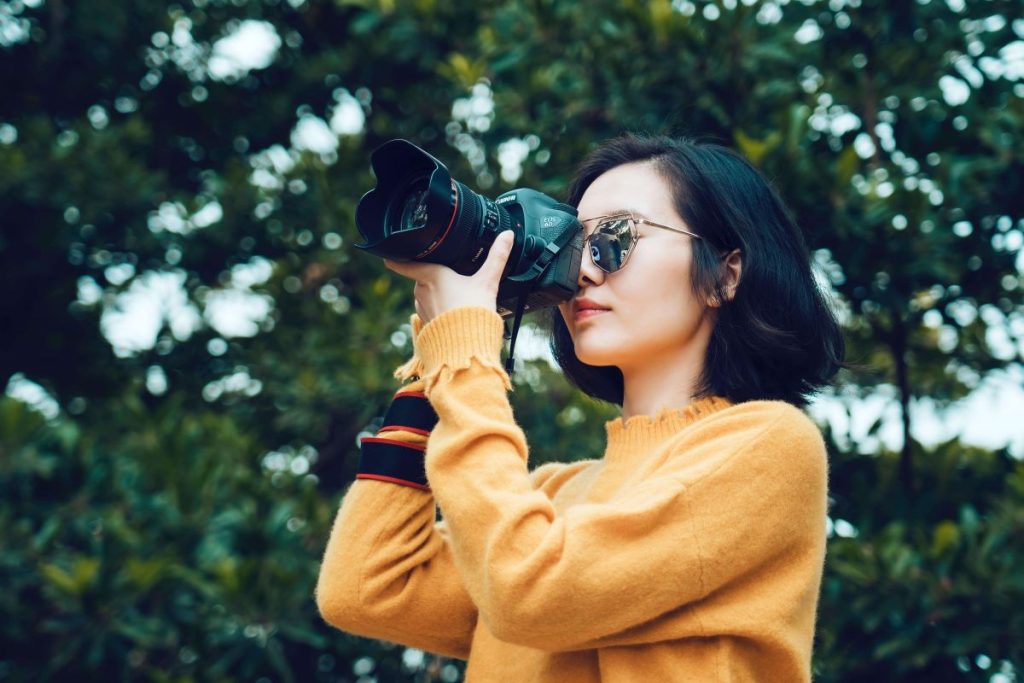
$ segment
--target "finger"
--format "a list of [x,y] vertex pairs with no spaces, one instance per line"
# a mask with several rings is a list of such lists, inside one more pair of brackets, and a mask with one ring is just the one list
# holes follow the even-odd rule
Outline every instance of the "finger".
[[497,236],[492,244],[486,260],[481,270],[486,272],[489,276],[495,279],[500,278],[510,255],[514,242],[514,233],[510,230],[505,230]]
[[418,279],[422,273],[422,269],[425,264],[417,262],[405,261],[396,261],[389,259],[384,259],[384,264],[388,269],[406,277],[414,279]]

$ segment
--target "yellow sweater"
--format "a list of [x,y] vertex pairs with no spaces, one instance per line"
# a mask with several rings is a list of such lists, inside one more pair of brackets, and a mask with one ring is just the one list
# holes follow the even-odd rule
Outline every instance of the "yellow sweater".
[[[357,480],[345,495],[327,545],[315,593],[324,620],[345,631],[468,660],[466,678],[470,683],[489,682],[809,681],[815,617],[825,551],[827,468],[825,447],[817,426],[797,408],[780,401],[730,402],[717,396],[698,400],[683,408],[606,423],[607,449],[602,459],[528,468],[528,445],[507,401],[508,377],[501,366],[502,321],[496,313],[480,308],[459,308],[442,314],[418,331],[415,358],[399,372],[423,377],[406,388],[424,390],[440,420],[428,437],[411,432],[388,432],[388,437],[426,445],[425,465],[430,491],[377,480]],[[435,504],[444,520],[435,522]]]

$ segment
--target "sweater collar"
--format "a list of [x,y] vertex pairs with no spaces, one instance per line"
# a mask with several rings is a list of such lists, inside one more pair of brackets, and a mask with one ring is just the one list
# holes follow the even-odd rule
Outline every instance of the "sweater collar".
[[689,425],[700,419],[733,405],[731,401],[723,397],[711,396],[694,400],[682,408],[663,408],[654,415],[635,415],[624,421],[622,416],[606,422],[607,447],[604,459],[608,461],[634,457],[657,446]]

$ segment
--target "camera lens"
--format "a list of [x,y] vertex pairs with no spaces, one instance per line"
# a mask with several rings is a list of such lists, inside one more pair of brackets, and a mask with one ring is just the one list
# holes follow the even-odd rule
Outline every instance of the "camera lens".
[[411,189],[402,208],[398,224],[394,227],[393,232],[399,232],[422,229],[427,225],[428,216],[427,205],[427,189],[417,190]]
[[503,230],[514,230],[522,237],[522,216],[513,217],[508,210],[452,178],[444,166],[424,151],[404,140],[394,140],[378,148],[370,158],[378,180],[378,187],[364,195],[357,209],[357,223],[367,242],[359,247],[388,258],[419,260],[444,264],[463,274],[474,273],[483,261],[496,235]]

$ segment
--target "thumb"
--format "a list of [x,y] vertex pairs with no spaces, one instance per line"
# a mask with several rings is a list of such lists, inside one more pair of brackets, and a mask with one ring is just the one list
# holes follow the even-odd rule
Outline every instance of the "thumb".
[[491,276],[495,279],[499,278],[507,262],[514,243],[514,233],[510,230],[505,230],[497,236],[492,244],[484,265],[481,269],[486,271]]

